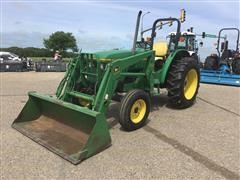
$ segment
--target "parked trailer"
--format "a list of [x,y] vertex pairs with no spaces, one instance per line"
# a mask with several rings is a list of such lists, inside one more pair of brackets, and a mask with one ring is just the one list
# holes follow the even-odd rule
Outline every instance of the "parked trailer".
[[36,62],[35,65],[35,71],[38,72],[65,72],[66,70],[67,64],[65,62],[55,61],[57,62],[53,61],[47,62],[41,61],[43,62]]

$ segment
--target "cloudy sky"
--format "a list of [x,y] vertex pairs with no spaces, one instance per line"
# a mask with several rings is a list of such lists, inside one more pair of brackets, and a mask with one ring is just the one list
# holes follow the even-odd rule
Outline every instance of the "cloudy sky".
[[[86,51],[90,51],[114,48],[127,48],[131,46],[133,36],[137,13],[140,9],[144,12],[150,11],[150,13],[144,17],[144,28],[150,27],[156,18],[165,17],[180,17],[180,9],[184,8],[186,11],[186,21],[182,25],[182,31],[190,27],[194,27],[194,31],[199,34],[203,31],[216,35],[221,27],[239,27],[239,13],[240,5],[239,1],[149,1],[125,1],[112,0],[106,1],[50,1],[31,1],[27,0],[21,1],[1,0],[1,47],[17,46],[22,47],[27,47],[31,46],[38,47],[43,47],[43,38],[47,38],[52,32],[59,31],[72,32],[76,38],[78,43],[78,47]],[[203,51],[213,49],[215,40],[211,39],[207,41],[205,38],[204,43]],[[164,27],[162,31],[159,30],[160,38],[165,38],[167,32],[175,31],[176,27]],[[229,37],[232,38],[233,34],[229,34]]]

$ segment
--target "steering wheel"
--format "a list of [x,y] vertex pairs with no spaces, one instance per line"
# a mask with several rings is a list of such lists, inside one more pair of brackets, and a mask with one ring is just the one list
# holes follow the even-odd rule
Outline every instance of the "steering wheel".
[[149,48],[151,44],[151,41],[145,41],[143,38],[142,40],[137,42],[136,44],[137,48]]

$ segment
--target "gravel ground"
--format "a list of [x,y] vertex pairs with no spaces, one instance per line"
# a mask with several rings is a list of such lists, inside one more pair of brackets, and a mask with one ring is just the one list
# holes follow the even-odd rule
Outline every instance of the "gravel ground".
[[104,151],[84,161],[80,164],[75,166],[27,138],[15,130],[11,128],[11,124],[27,101],[27,91],[36,91],[44,93],[53,94],[59,82],[63,76],[63,73],[46,73],[24,72],[22,73],[0,73],[1,81],[1,90],[0,94],[1,102],[0,126],[1,134],[1,153],[0,157],[1,167],[0,171],[1,179],[83,179],[239,179],[239,154],[240,150],[239,145],[240,95],[240,88],[202,84],[199,91],[199,95],[195,105],[190,108],[183,110],[175,110],[168,107],[167,102],[167,97],[165,92],[160,96],[152,98],[153,107],[149,117],[149,122],[145,127],[133,132],[126,132],[122,130],[117,122],[118,117],[119,103],[114,103],[109,107],[108,116],[108,120],[111,126],[110,131],[112,138],[112,146]]

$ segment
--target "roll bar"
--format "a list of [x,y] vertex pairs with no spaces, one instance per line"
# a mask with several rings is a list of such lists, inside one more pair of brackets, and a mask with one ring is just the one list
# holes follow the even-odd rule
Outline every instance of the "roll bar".
[[158,22],[171,21],[176,21],[177,23],[176,39],[175,45],[175,49],[177,49],[178,45],[178,42],[181,35],[180,28],[181,30],[181,24],[179,20],[180,19],[174,18],[159,18],[161,19],[157,19],[153,24],[152,28],[148,30],[152,30],[151,37],[151,41],[150,48],[152,49],[153,47],[155,35],[155,32],[157,27],[156,27]]
[[[180,34],[181,25],[180,20],[176,18],[171,18],[171,17],[169,18],[162,18],[155,20],[155,22],[153,24],[152,28],[147,29],[141,32],[142,33],[152,30],[151,38],[150,49],[154,48],[153,47],[153,46],[155,35],[156,28],[158,28],[157,23],[160,22],[171,22],[176,21],[177,23],[177,27],[175,43],[175,50],[178,46],[178,41],[180,37],[181,33]],[[139,28],[141,17],[142,11],[139,11],[138,14],[136,24],[134,37],[132,49],[132,53],[135,54],[136,50],[136,46],[138,35]]]
[[217,50],[220,58],[220,52],[219,48],[221,33],[224,31],[230,31],[232,30],[235,31],[233,30],[237,31],[238,35],[237,33],[236,51],[240,50],[239,49],[239,36],[240,32],[238,28],[222,28],[219,32],[218,37],[217,46],[216,50],[217,48]]

